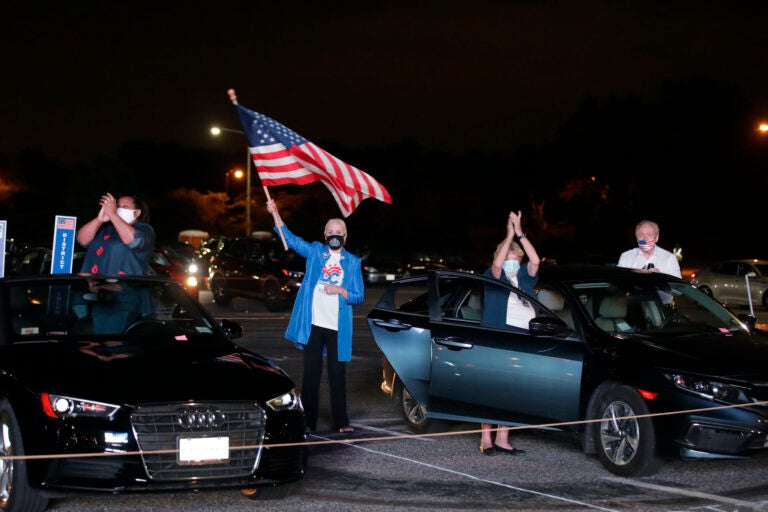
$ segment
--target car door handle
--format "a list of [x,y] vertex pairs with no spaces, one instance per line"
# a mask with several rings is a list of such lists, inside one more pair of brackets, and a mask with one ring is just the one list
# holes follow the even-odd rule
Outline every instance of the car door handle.
[[446,338],[433,338],[433,342],[439,345],[442,345],[452,349],[468,349],[473,348],[473,344],[467,343],[456,337],[448,337]]
[[390,330],[406,330],[411,328],[411,324],[403,323],[396,319],[391,319],[387,320],[381,319],[376,319],[373,322],[377,327],[381,327]]

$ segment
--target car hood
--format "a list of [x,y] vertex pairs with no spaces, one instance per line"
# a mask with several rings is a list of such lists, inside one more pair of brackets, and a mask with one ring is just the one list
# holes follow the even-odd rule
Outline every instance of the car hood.
[[33,393],[46,392],[99,401],[121,404],[186,400],[254,400],[262,402],[283,394],[294,387],[292,380],[278,367],[266,359],[227,342],[163,341],[159,343],[135,343],[112,341],[53,342],[17,345],[0,349],[0,368],[7,377],[26,387]]
[[645,360],[655,367],[744,380],[768,379],[768,336],[752,335],[737,333],[714,333],[665,337],[658,337],[651,339],[639,336],[633,336],[623,339],[615,345],[615,350],[625,352],[622,358],[627,361]]

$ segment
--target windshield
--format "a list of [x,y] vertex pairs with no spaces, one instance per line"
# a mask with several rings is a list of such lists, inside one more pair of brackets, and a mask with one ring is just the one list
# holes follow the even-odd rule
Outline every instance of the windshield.
[[213,323],[183,289],[171,281],[160,280],[100,279],[88,277],[79,279],[8,283],[4,288],[8,315],[7,320],[10,324],[13,343],[90,335],[114,335],[165,334],[179,336],[195,336],[212,335],[214,331]]
[[579,283],[572,286],[573,293],[590,318],[594,320],[597,326],[609,333],[664,334],[677,334],[695,332],[721,332],[748,331],[738,318],[716,301],[690,284],[674,281],[663,283],[656,280],[637,281],[622,281]]

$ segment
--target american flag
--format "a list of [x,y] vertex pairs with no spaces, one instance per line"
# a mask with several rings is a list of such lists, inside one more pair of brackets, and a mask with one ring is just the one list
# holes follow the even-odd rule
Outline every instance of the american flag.
[[75,230],[75,218],[71,217],[57,217],[57,229],[71,230]]
[[237,104],[236,107],[249,144],[250,151],[262,185],[267,186],[276,186],[290,184],[303,185],[319,181],[325,185],[334,197],[344,217],[349,216],[363,199],[372,198],[391,204],[391,197],[386,188],[365,172],[340,160],[273,119]]

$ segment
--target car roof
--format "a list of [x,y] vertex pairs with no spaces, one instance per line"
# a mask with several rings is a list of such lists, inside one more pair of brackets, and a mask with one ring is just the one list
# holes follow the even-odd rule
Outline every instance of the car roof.
[[[553,264],[541,265],[539,272],[539,284],[564,282],[585,282],[603,280],[611,281],[631,279],[656,280],[663,281],[676,280],[686,282],[681,279],[671,275],[655,272],[642,272],[637,270],[615,266],[579,263],[559,265]],[[442,274],[469,274],[467,272],[447,270],[428,270],[427,273],[438,272]],[[475,276],[480,276],[483,274],[470,274]],[[491,276],[486,278],[493,279]]]
[[623,279],[632,278],[653,279],[655,278],[664,280],[675,279],[678,277],[658,272],[642,272],[637,270],[615,266],[588,264],[565,264],[563,265],[542,265],[540,268],[540,280],[555,281],[587,281],[601,279]]

